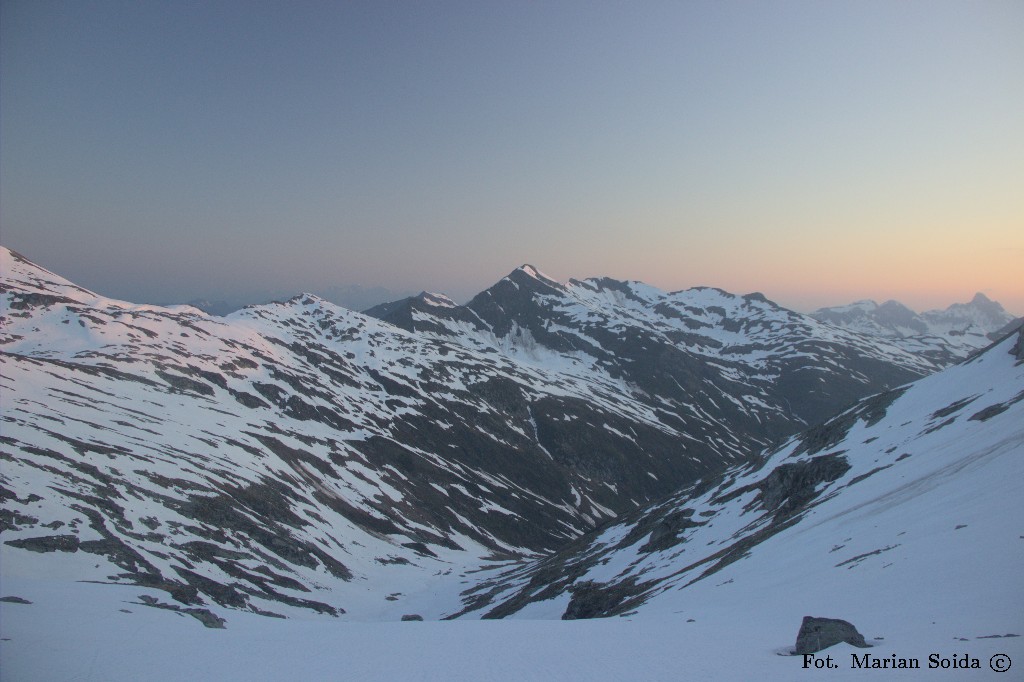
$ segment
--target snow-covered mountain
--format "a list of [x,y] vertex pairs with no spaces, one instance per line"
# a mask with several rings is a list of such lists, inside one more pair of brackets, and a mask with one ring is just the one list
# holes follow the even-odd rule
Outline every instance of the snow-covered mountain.
[[[95,550],[121,567],[120,580],[163,586],[170,594],[252,610],[268,610],[267,600],[341,613],[350,580],[378,574],[377,568],[428,563],[451,551],[470,563],[484,556],[516,556],[555,549],[596,525],[669,494],[680,486],[744,460],[772,442],[866,394],[930,372],[937,364],[889,340],[859,336],[780,308],[758,295],[741,297],[708,288],[667,295],[640,283],[598,279],[560,284],[526,265],[461,307],[441,295],[426,294],[369,310],[384,321],[343,309],[310,295],[244,310],[222,319],[191,308],[143,306],[98,297],[6,250],[2,251],[4,428],[7,541],[40,550]],[[282,562],[273,581],[252,572],[269,558]],[[49,492],[41,515],[22,511],[42,489]],[[310,599],[306,591],[323,592],[327,601]]]
[[606,519],[662,496],[683,482],[744,458],[724,417],[675,419],[661,407],[635,399],[625,382],[601,375],[524,365],[496,352],[485,352],[416,335],[307,295],[215,319],[189,307],[160,308],[104,299],[4,249],[2,256],[3,524],[5,574],[28,553],[83,552],[107,559],[81,576],[157,588],[180,602],[283,613],[286,607],[369,616],[402,607],[384,600],[403,591],[401,575],[434,576],[489,557],[520,556],[555,548]]
[[740,462],[834,406],[932,370],[933,364],[892,343],[857,336],[779,308],[758,296],[737,297],[714,289],[666,295],[638,283],[591,280],[560,285],[526,265],[462,307],[439,295],[424,295],[374,311],[396,325],[337,307],[309,294],[215,318],[187,306],[163,308],[103,299],[5,249],[1,252],[3,332],[3,546],[26,553],[81,552],[107,558],[92,577],[157,588],[182,603],[284,613],[284,607],[371,617],[403,607],[383,600],[417,588],[403,584],[497,557],[515,558],[555,549],[610,518],[643,506],[698,478]]
[[[836,329],[760,300],[707,289],[669,294],[607,279],[561,284],[522,268],[463,308],[438,295],[423,295],[375,312],[408,329],[335,307],[310,295],[213,319],[189,307],[157,308],[104,299],[3,250],[0,466],[0,546],[3,676],[55,679],[327,678],[392,679],[678,679],[680,671],[704,679],[789,679],[810,674],[788,653],[803,615],[845,618],[859,627],[874,649],[828,649],[843,665],[830,679],[857,679],[849,655],[967,661],[1024,660],[1021,581],[1024,521],[1019,488],[1024,465],[1024,336],[1019,332],[959,365],[872,396],[762,455],[748,451],[788,423],[772,373],[806,372],[827,382],[848,371],[865,390],[884,382],[859,367],[888,367],[914,377],[937,360],[914,358],[907,346]],[[430,619],[508,617],[508,623],[339,623],[333,617],[392,622],[412,612]],[[666,385],[642,362],[647,352],[665,362]],[[920,679],[962,679],[962,669],[920,671]]]
[[849,332],[781,307],[756,293],[742,296],[706,287],[668,293],[639,282],[598,278],[560,283],[525,264],[462,306],[434,293],[372,308],[365,312],[408,330],[488,352],[497,351],[524,364],[584,371],[627,382],[642,396],[649,396],[683,417],[694,410],[711,415],[729,409],[731,428],[764,435],[764,443],[793,431],[793,424],[809,425],[826,418],[858,398],[885,387],[898,385],[947,365],[953,359],[939,342],[886,338]]
[[[336,285],[313,289],[310,293],[336,305],[354,310],[360,310],[408,295],[406,292],[398,292],[380,287],[365,287],[358,285]],[[232,296],[231,300],[200,298],[190,300],[186,304],[199,309],[210,315],[225,316],[250,305],[288,299],[293,292],[278,292],[263,291],[252,292],[246,297]]]
[[1024,560],[1024,508],[1020,486],[1024,476],[1024,331],[1023,327],[984,352],[942,372],[867,399],[753,461],[687,487],[660,504],[617,521],[550,556],[511,569],[467,591],[462,615],[566,619],[638,614],[721,620],[721,611],[736,617],[738,608],[785,623],[798,623],[803,615],[837,616],[886,636],[875,638],[885,657],[892,636],[941,651],[951,643],[1024,634],[1024,586],[1018,572]]
[[842,306],[822,308],[810,314],[814,319],[861,333],[885,337],[917,340],[924,344],[945,344],[953,356],[961,357],[986,346],[993,340],[1005,334],[1015,319],[1007,312],[997,303],[978,292],[970,302],[954,304],[943,310],[931,310],[919,314],[899,302],[891,300],[880,305],[869,299]]

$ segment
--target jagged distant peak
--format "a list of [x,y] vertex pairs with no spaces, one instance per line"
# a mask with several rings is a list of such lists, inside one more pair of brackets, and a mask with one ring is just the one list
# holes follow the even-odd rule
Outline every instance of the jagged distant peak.
[[422,291],[415,297],[427,305],[438,307],[452,308],[457,307],[457,303],[445,294],[433,292]]
[[324,306],[335,307],[335,305],[323,298],[315,294],[308,292],[302,292],[289,298],[284,304],[289,305],[320,306]]
[[983,292],[977,292],[969,302],[962,304],[956,303],[950,306],[946,310],[959,310],[969,308],[973,308],[993,314],[1005,314],[1005,310],[1000,303],[989,298]]
[[523,264],[517,269],[533,277],[544,277],[550,279],[545,276],[534,266],[530,264]]
[[[871,313],[882,310],[904,310],[918,315],[918,313],[904,303],[894,299],[890,299],[881,304],[872,299],[862,299],[847,304],[824,307],[815,310],[812,315],[836,313],[849,313],[859,311],[866,313]],[[935,308],[919,314],[923,315],[943,314],[951,311],[957,311],[969,308],[975,308],[1000,312],[1005,312],[1001,304],[991,299],[981,292],[977,292],[967,303],[954,303],[945,308]]]
[[983,293],[977,292],[968,303],[955,303],[944,309],[937,309],[924,312],[921,316],[939,319],[948,319],[962,317],[969,317],[974,322],[983,324],[987,322],[994,324],[998,322],[1004,323],[1012,318],[999,303],[990,299]]
[[971,301],[972,304],[984,304],[993,303],[993,301],[987,297],[983,292],[977,292],[974,296]]
[[873,301],[859,301],[848,305],[824,308],[814,311],[811,316],[822,322],[872,336],[901,337],[940,337],[963,352],[984,347],[1013,319],[1000,305],[979,292],[967,303],[955,303],[944,309],[937,309],[918,313],[897,300],[889,300],[879,306]]
[[508,277],[514,277],[521,274],[533,279],[555,287],[564,288],[563,284],[554,278],[547,275],[534,266],[529,264],[523,264],[511,273]]

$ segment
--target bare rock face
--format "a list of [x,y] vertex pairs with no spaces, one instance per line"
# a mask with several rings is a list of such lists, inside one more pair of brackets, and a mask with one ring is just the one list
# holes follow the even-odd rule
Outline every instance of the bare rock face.
[[873,645],[866,643],[865,639],[851,623],[840,619],[823,618],[804,616],[798,635],[794,653],[799,655],[813,653],[820,651],[841,642],[845,642],[860,648],[869,648]]
[[561,620],[569,620],[599,618],[611,616],[622,610],[621,607],[627,599],[642,591],[642,587],[637,587],[635,579],[629,579],[617,584],[606,584],[588,580],[574,585],[569,588],[572,595],[568,606],[562,616]]
[[1024,322],[1017,320],[1016,322],[1020,324],[1018,331],[1018,338],[1015,345],[1010,352],[1017,358],[1018,362],[1024,362]]

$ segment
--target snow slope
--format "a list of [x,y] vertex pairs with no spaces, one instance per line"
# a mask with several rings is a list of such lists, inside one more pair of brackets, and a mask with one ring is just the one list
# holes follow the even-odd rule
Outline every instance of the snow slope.
[[[723,633],[771,623],[775,633],[796,627],[805,614],[852,621],[878,650],[871,655],[926,658],[932,653],[977,656],[986,670],[989,656],[1003,651],[1020,663],[1024,648],[1024,592],[1024,507],[1020,484],[1024,477],[1024,331],[1019,331],[968,361],[894,391],[867,399],[846,413],[790,441],[758,462],[696,485],[656,507],[610,525],[553,556],[517,567],[474,589],[467,602],[473,615],[552,619],[577,615],[692,620]],[[843,668],[848,669],[851,654],[865,651],[839,645]]]
[[[556,546],[623,510],[632,509],[708,469],[742,458],[730,443],[680,448],[685,435],[663,421],[649,405],[632,399],[619,381],[521,366],[510,359],[415,335],[308,295],[214,319],[188,306],[170,309],[104,299],[5,250],[0,251],[2,336],[2,546],[5,576],[30,575],[62,554],[89,554],[94,560],[68,571],[67,577],[154,587],[182,605],[292,615],[301,610],[348,617],[398,619],[414,593],[429,590],[438,576],[457,575],[487,559],[522,556]],[[587,423],[607,424],[621,434],[613,447],[607,434],[592,435]]]
[[[793,645],[797,626],[759,610],[729,605],[722,617],[691,621],[682,615],[578,621],[511,620],[497,621],[440,621],[417,623],[319,623],[305,620],[271,621],[243,615],[227,630],[208,630],[170,614],[141,610],[126,599],[120,606],[132,613],[113,610],[98,619],[87,598],[92,586],[81,586],[68,606],[60,606],[57,595],[46,595],[30,606],[3,604],[5,641],[0,641],[0,672],[5,680],[77,680],[83,682],[181,681],[198,679],[237,680],[352,680],[388,682],[401,679],[444,682],[516,681],[546,682],[648,680],[652,682],[687,680],[750,681],[901,679],[958,681],[1019,679],[1018,668],[1024,658],[1023,638],[945,640],[891,627],[868,631],[868,637],[885,634],[884,646],[870,651],[920,657],[923,669],[891,672],[850,669],[850,654],[865,652],[842,644],[827,651],[839,667],[834,670],[803,669],[801,657],[775,655]],[[926,669],[932,652],[947,657],[967,655],[979,659],[981,670]],[[1003,676],[988,669],[992,655],[1008,654],[1013,667]],[[30,610],[46,609],[47,620],[30,621]]]

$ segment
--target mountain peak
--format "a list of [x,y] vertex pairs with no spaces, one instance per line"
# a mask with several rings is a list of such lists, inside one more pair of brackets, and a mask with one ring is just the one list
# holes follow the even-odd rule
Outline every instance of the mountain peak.
[[292,296],[284,303],[291,305],[321,306],[324,305],[332,306],[334,305],[319,296],[308,292],[302,292]]
[[555,280],[542,272],[534,266],[529,264],[523,264],[515,271],[522,272],[531,277],[536,279],[550,281],[554,282]]
[[743,299],[750,302],[754,301],[764,303],[772,303],[763,293],[759,292],[752,292],[742,296]]
[[427,305],[437,307],[452,308],[457,307],[456,302],[446,295],[432,292],[423,291],[415,297]]
[[523,264],[510,273],[505,279],[515,282],[523,283],[527,281],[535,281],[559,289],[565,288],[559,281],[547,275],[532,265],[528,264]]
[[925,315],[944,317],[961,317],[966,315],[976,324],[998,327],[1007,322],[1012,318],[998,302],[992,300],[982,293],[978,291],[968,303],[954,303],[944,310],[928,311]]

